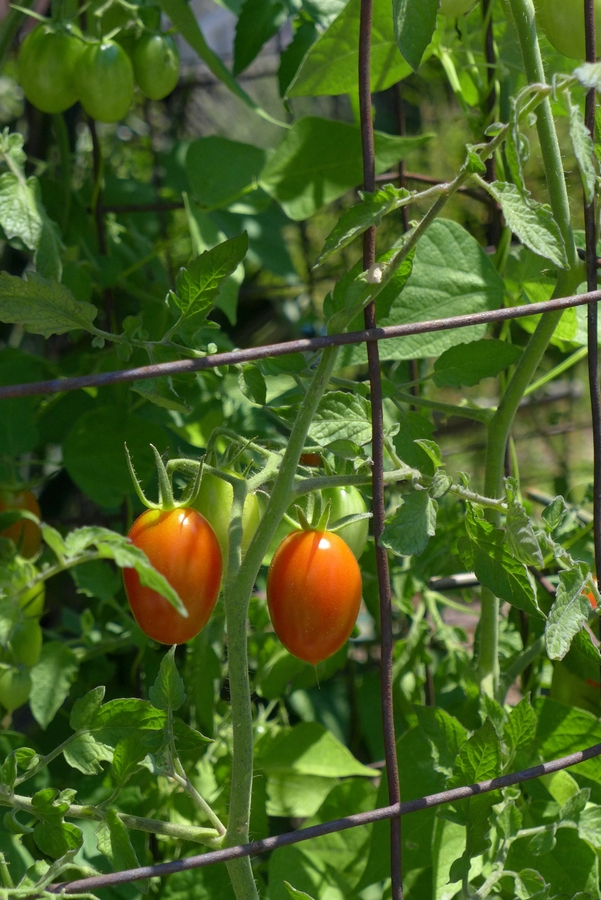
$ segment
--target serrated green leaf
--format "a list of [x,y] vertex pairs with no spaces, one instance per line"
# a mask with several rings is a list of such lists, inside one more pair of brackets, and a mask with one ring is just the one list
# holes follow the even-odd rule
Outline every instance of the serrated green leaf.
[[537,717],[528,697],[524,697],[510,712],[505,724],[504,735],[505,740],[510,750],[513,755],[530,745],[534,739],[537,722]]
[[542,517],[545,522],[549,532],[554,531],[561,523],[568,510],[566,502],[562,496],[556,496],[549,505],[544,508],[542,512]]
[[569,130],[572,147],[578,164],[585,195],[585,201],[588,206],[594,199],[597,176],[595,165],[594,145],[589,131],[585,124],[583,114],[579,106],[569,102]]
[[494,377],[518,360],[522,354],[522,350],[514,345],[494,339],[485,339],[465,344],[459,344],[448,349],[435,361],[433,379],[437,387],[452,386],[473,386],[488,377]]
[[386,525],[380,539],[380,545],[400,556],[420,555],[425,549],[430,538],[435,534],[436,528],[437,502],[432,499],[427,491],[415,491],[404,498],[403,502],[392,518]]
[[[333,440],[347,440],[361,446],[370,442],[372,437],[371,428],[371,408],[369,402],[358,394],[339,391],[333,391],[328,393],[320,403],[309,430],[309,438],[325,447]],[[291,427],[296,417],[298,407],[274,408],[281,419]]]
[[94,735],[84,732],[77,737],[63,749],[63,755],[65,760],[70,766],[87,775],[94,775],[103,771],[102,762],[111,762],[113,758],[113,748],[96,739]]
[[27,331],[47,338],[54,334],[63,334],[79,328],[90,332],[98,311],[93,304],[76,300],[70,290],[64,285],[45,279],[34,273],[28,272],[26,281],[2,271],[0,275],[0,321],[10,324],[19,324]]
[[472,509],[468,507],[465,520],[468,538],[459,540],[458,548],[467,567],[475,573],[479,581],[491,590],[495,595],[530,614],[539,617],[543,615],[537,604],[535,580],[526,565],[513,557],[509,552],[505,544],[505,532],[494,527],[476,516]]
[[48,642],[43,645],[40,661],[30,670],[32,685],[29,701],[32,713],[39,725],[45,729],[53,719],[68,695],[72,684],[76,679],[79,669],[78,658],[72,649],[60,642]]
[[180,270],[176,279],[176,291],[170,295],[185,317],[194,316],[200,326],[218,295],[224,280],[234,272],[245,257],[248,247],[248,237],[245,231],[243,234],[221,243],[201,254],[186,268]]
[[0,224],[8,239],[19,237],[30,250],[34,250],[39,246],[43,225],[38,209],[35,190],[37,179],[33,177],[26,179],[21,175],[20,177],[11,172],[6,172],[0,176]]
[[105,693],[105,686],[98,686],[90,691],[83,697],[79,698],[74,704],[70,716],[70,726],[75,731],[85,728],[102,705]]
[[558,585],[555,600],[549,614],[546,625],[545,636],[547,651],[551,659],[563,659],[570,648],[574,636],[584,627],[590,613],[590,603],[587,596],[582,593],[589,576],[589,568],[583,563],[579,563],[570,569],[560,572]]
[[65,822],[63,817],[70,803],[61,799],[57,790],[52,788],[47,788],[34,794],[32,798],[32,810],[38,819],[37,823],[34,828],[33,836],[37,845],[42,852],[54,858],[59,858],[69,851],[78,849],[83,844],[83,836],[81,830],[73,824]]
[[[140,864],[138,860],[127,830],[115,810],[107,809],[103,820],[96,830],[96,842],[99,851],[109,859],[115,872],[133,868],[138,868]],[[143,894],[148,892],[148,879],[135,882]]]
[[401,200],[410,196],[410,192],[402,188],[396,188],[391,184],[387,184],[374,193],[366,192],[361,193],[361,202],[343,212],[334,228],[327,237],[323,248],[314,265],[315,269],[335,252],[350,244],[355,238],[366,231],[369,227],[378,225],[384,216],[397,209]]
[[174,657],[176,648],[174,644],[162,659],[157,678],[149,691],[149,698],[151,702],[157,709],[166,710],[176,710],[182,705],[186,698],[184,683],[176,668]]
[[489,192],[500,205],[508,225],[525,246],[562,269],[567,267],[566,251],[561,233],[550,210],[546,207],[520,193],[516,185],[500,182],[494,182],[488,186]]
[[430,743],[436,770],[446,775],[451,775],[461,748],[467,739],[467,734],[466,730],[457,719],[448,714],[444,709],[432,707],[416,706],[415,711],[418,717],[419,725]]

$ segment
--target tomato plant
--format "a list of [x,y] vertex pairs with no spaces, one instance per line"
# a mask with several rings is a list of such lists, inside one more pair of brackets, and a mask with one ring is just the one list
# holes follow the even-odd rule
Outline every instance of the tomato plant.
[[26,617],[31,618],[39,619],[43,613],[45,600],[45,584],[42,582],[27,590],[20,593],[19,598],[20,605]]
[[[34,522],[28,519],[21,519],[1,532],[2,536],[13,540],[20,554],[28,558],[35,556],[39,551],[41,543],[41,531],[39,526]],[[7,491],[0,491],[0,512],[20,509],[29,511],[39,518],[41,514],[40,507],[34,494],[27,490],[13,492]]]
[[[537,14],[539,22],[549,41],[560,53],[572,59],[583,60],[586,56],[583,6],[578,0],[537,0]],[[596,33],[601,33],[601,0],[594,0]]]
[[134,93],[134,77],[132,64],[125,50],[113,40],[103,40],[96,43],[90,43],[81,54],[77,62],[76,75],[81,103],[87,114],[98,121],[110,123],[119,121],[126,115],[131,106]]
[[153,100],[161,100],[170,94],[177,84],[179,76],[180,60],[178,49],[172,37],[168,35],[158,34],[145,34],[134,43],[132,58],[136,81],[146,96]]
[[[368,512],[362,495],[358,489],[352,486],[330,488],[323,491],[322,498],[324,503],[331,502],[330,513],[330,523],[332,523],[347,516]],[[348,545],[357,559],[361,557],[367,542],[369,527],[368,519],[362,519],[339,528],[336,532]]]
[[[228,535],[233,501],[233,488],[230,483],[209,472],[204,472],[199,491],[194,502],[194,506],[206,519],[213,529],[219,542],[225,566],[227,560],[229,539]],[[241,549],[244,554],[257,528],[260,518],[260,507],[256,495],[251,493],[246,497],[242,517],[242,538]]]
[[129,532],[129,537],[133,544],[144,551],[152,564],[167,580],[177,592],[188,612],[188,618],[182,617],[167,600],[155,591],[142,585],[136,570],[124,569],[125,590],[135,619],[148,637],[163,644],[177,644],[189,641],[206,625],[217,600],[222,574],[222,559],[219,543],[211,526],[196,510],[181,508],[167,511],[149,509],[137,518]]
[[65,31],[50,31],[44,24],[39,24],[27,36],[19,49],[18,62],[18,70],[20,83],[27,98],[34,106],[46,113],[58,113],[69,109],[78,99],[77,79],[75,74],[76,66],[85,46],[82,40],[72,33]]
[[267,583],[267,597],[270,615],[275,632],[286,648],[298,658],[315,665],[335,653],[348,639],[356,622],[362,595],[361,573],[355,558],[347,545],[337,534],[329,532],[303,531],[289,535],[280,545],[274,556],[269,569]]

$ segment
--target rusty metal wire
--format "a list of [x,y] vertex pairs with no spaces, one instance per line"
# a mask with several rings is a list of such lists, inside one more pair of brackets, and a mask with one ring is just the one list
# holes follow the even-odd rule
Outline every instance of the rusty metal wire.
[[573,766],[601,755],[601,743],[590,748],[517,772],[467,786],[455,788],[414,800],[361,813],[265,839],[185,858],[180,860],[86,878],[68,883],[52,885],[48,890],[55,893],[79,893],[153,877],[160,877],[217,863],[272,851],[278,848],[356,827],[409,814],[525,782]]
[[277,357],[299,352],[315,352],[327,347],[371,342],[412,335],[436,332],[524,317],[593,303],[597,304],[601,299],[601,291],[596,290],[584,294],[495,310],[392,326],[380,327],[342,334],[304,339],[218,353],[197,359],[181,360],[104,373],[48,380],[17,385],[0,386],[0,399],[43,394],[50,394],[90,387],[97,387],[158,377],[170,376],[229,365],[234,365],[271,357]]
[[[384,529],[386,514],[384,488],[384,444],[383,395],[378,341],[367,344],[372,423],[372,506],[380,614],[380,700],[389,802],[391,806],[401,804],[400,785],[396,745],[393,698],[393,666],[394,640],[392,630],[392,598],[387,550],[379,542]],[[358,81],[363,164],[363,189],[368,192],[375,191],[375,154],[371,91],[371,50],[372,0],[361,0],[360,19]],[[391,900],[403,900],[401,822],[399,816],[390,818]],[[374,265],[376,258],[376,228],[372,225],[363,235],[363,269],[368,270]],[[377,325],[375,302],[371,301],[364,311],[365,329],[375,329]]]

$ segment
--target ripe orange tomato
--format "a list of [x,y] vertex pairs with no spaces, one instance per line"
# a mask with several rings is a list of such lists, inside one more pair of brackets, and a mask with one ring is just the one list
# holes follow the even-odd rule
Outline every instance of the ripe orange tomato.
[[218,596],[222,572],[222,558],[218,540],[212,528],[201,514],[189,507],[167,511],[152,509],[146,511],[135,521],[128,535],[133,544],[144,551],[154,568],[162,574],[177,592],[188,612],[188,619],[181,616],[173,606],[157,592],[141,584],[135,569],[124,569],[123,574],[126,593],[135,619],[147,636],[156,641],[169,645],[188,642],[205,626],[214,608]]
[[288,651],[300,659],[315,665],[340,649],[350,636],[357,618],[362,594],[361,574],[355,557],[343,539],[333,532],[309,530],[290,534],[279,546],[272,560],[267,579],[267,598],[272,624],[277,635]]
[[[22,519],[1,532],[2,537],[9,538],[14,541],[20,554],[24,557],[30,558],[36,555],[39,550],[41,542],[41,530],[37,524],[27,519]],[[40,519],[41,515],[40,508],[36,498],[29,490],[15,492],[5,491],[0,492],[0,512],[4,511],[21,509],[30,511]]]

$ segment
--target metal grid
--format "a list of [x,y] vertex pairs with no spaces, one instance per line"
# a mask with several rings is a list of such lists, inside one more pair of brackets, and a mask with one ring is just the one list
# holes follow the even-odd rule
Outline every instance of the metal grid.
[[[195,371],[299,352],[316,351],[336,345],[367,343],[372,409],[373,460],[373,506],[381,616],[382,714],[390,806],[246,844],[209,852],[172,862],[137,868],[52,886],[51,892],[79,893],[151,877],[161,876],[265,852],[320,836],[387,819],[391,821],[391,866],[392,900],[402,900],[400,816],[527,781],[577,764],[601,755],[601,744],[535,767],[474,785],[458,788],[404,803],[400,799],[392,704],[392,657],[393,647],[390,586],[387,554],[378,544],[384,521],[382,393],[377,342],[388,338],[427,333],[511,319],[588,304],[589,375],[594,445],[594,517],[601,515],[601,400],[599,388],[597,317],[601,291],[596,290],[597,275],[595,211],[594,202],[585,207],[587,273],[589,293],[501,310],[381,328],[377,328],[374,303],[365,310],[365,330],[220,353],[199,359],[178,361],[101,374],[0,387],[0,399],[52,393]],[[372,0],[361,0],[359,57],[359,92],[364,168],[364,190],[375,190],[373,131],[369,80]],[[594,0],[584,0],[587,60],[595,62]],[[375,230],[372,226],[364,236],[363,261],[365,270],[375,262]],[[586,101],[586,125],[594,133],[595,93],[591,89]],[[489,24],[486,43],[487,59],[494,65],[492,32]],[[601,529],[595,529],[595,558],[601,560]],[[483,12],[487,12],[490,0],[482,0]]]

